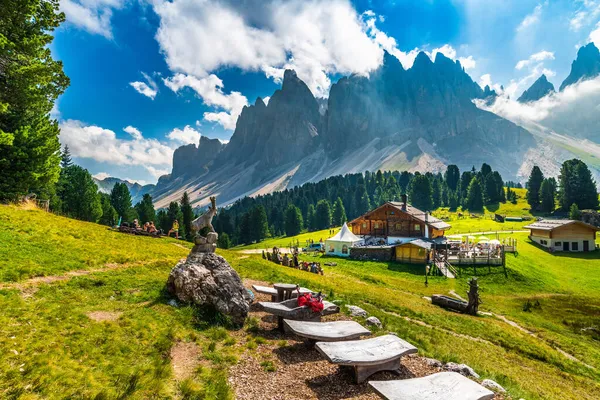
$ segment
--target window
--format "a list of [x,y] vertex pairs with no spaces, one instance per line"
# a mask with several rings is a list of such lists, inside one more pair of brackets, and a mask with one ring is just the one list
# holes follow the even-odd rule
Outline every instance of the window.
[[576,242],[572,242],[572,250],[574,251],[578,251],[578,244],[580,243]]
[[558,247],[562,246],[562,243],[560,242],[555,242],[555,246]]
[[329,252],[332,253],[335,251],[335,250],[334,246],[331,246],[330,244]]
[[540,240],[540,244],[545,245],[546,245],[548,244],[547,240],[542,240],[544,239]]
[[347,245],[343,245],[342,249],[342,253],[344,254],[348,254],[348,247]]
[[362,223],[362,228],[366,228],[365,229],[367,228],[367,223],[365,222]]
[[379,227],[379,223],[375,223],[374,226],[375,229],[378,229]]
[[421,226],[419,224],[415,224],[414,226],[414,230],[416,231],[420,231],[421,230]]
[[398,231],[402,230],[402,224],[400,223],[396,223],[395,225],[395,229]]

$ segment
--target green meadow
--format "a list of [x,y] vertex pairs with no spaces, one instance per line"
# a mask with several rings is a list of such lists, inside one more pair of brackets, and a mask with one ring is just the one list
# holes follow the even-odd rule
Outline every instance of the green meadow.
[[[189,306],[173,307],[165,290],[166,277],[178,259],[187,256],[189,245],[180,241],[131,236],[112,231],[103,226],[71,220],[38,211],[0,205],[0,308],[0,397],[12,399],[74,398],[119,399],[171,398],[176,399],[226,399],[234,397],[227,383],[228,368],[265,338],[246,332],[232,332],[221,318]],[[518,239],[518,254],[507,256],[507,278],[500,268],[477,268],[484,315],[474,317],[448,312],[431,304],[425,297],[452,292],[465,297],[468,279],[476,273],[470,266],[456,280],[430,276],[425,286],[424,266],[377,262],[362,262],[322,256],[301,256],[323,262],[334,261],[338,266],[324,266],[324,277],[270,263],[257,254],[240,254],[239,249],[218,250],[243,277],[269,282],[292,282],[318,290],[343,303],[359,305],[382,320],[385,331],[393,331],[419,348],[421,355],[468,364],[485,378],[493,379],[506,388],[514,399],[597,399],[600,392],[600,335],[596,327],[600,326],[600,253],[552,255],[530,243],[525,233],[503,234]],[[178,380],[171,362],[171,350],[180,343],[195,345],[202,363],[187,378]],[[270,239],[254,247],[287,246],[289,242],[328,237],[328,230],[288,238]],[[107,316],[103,321],[94,317],[96,313]],[[52,275],[69,278],[52,280]]]

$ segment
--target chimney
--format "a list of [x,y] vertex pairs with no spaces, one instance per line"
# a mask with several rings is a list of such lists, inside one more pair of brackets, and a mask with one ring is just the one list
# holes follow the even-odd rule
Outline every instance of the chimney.
[[406,211],[407,205],[407,196],[406,194],[402,194],[401,196],[401,200],[403,204],[402,205],[402,210]]

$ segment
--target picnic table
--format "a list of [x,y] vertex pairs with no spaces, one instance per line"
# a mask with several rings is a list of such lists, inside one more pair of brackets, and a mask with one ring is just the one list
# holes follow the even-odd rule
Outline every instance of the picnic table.
[[275,283],[273,286],[277,292],[277,301],[280,302],[291,299],[292,298],[292,294],[296,288],[296,285],[292,284],[279,283]]

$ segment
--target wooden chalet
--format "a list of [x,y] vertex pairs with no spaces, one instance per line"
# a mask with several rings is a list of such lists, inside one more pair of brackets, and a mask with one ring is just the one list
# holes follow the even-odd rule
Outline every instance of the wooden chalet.
[[386,238],[387,243],[391,244],[397,241],[406,241],[402,238],[415,238],[434,239],[444,237],[445,231],[449,229],[450,225],[434,217],[428,213],[420,210],[406,203],[405,195],[402,202],[388,202],[377,208],[348,223],[353,233],[368,238]]
[[535,222],[523,228],[530,229],[530,239],[535,242],[553,252],[565,251],[566,252],[586,252],[595,250],[595,246],[596,232],[600,230],[599,228],[581,221],[571,220],[552,220],[548,219]]

